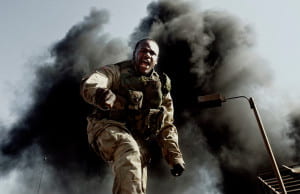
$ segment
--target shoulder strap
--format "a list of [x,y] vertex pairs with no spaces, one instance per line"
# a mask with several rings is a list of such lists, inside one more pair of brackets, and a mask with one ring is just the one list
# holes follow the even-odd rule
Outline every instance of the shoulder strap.
[[168,75],[162,72],[158,72],[162,85],[162,92],[163,96],[166,96],[171,90],[171,81],[169,77],[167,76]]

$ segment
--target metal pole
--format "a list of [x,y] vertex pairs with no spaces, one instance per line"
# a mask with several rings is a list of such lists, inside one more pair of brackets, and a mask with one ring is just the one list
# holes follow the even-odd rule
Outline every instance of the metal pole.
[[278,182],[280,186],[281,190],[283,194],[287,194],[287,192],[284,185],[279,169],[273,153],[267,136],[262,122],[258,111],[254,102],[253,98],[251,97],[249,100],[250,106],[253,110],[261,133],[268,153],[271,159],[273,169],[278,180]]
[[39,182],[37,192],[37,194],[41,193],[40,192],[40,187],[42,182],[43,174],[45,166],[45,161],[46,163],[47,158],[48,157],[44,156],[44,160],[42,164],[42,169]]
[[222,106],[221,105],[222,103],[228,101],[226,100],[231,100],[239,98],[245,98],[249,102],[251,109],[253,109],[259,128],[264,141],[265,146],[270,157],[272,164],[273,169],[278,180],[279,185],[281,190],[283,194],[287,194],[279,169],[272,151],[269,141],[267,136],[262,122],[258,111],[254,102],[253,97],[249,98],[245,96],[237,96],[228,98],[224,98],[222,95],[218,94],[214,94],[210,95],[202,96],[198,97],[198,101],[203,104],[204,103],[208,107]]

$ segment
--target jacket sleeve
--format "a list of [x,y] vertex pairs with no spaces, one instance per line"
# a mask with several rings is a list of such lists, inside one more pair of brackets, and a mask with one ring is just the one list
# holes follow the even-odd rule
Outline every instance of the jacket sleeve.
[[117,78],[118,74],[119,76],[118,69],[113,65],[102,66],[101,68],[90,75],[82,79],[80,91],[82,96],[85,101],[101,109],[103,109],[99,100],[100,97],[101,99],[101,93],[100,91],[104,89],[108,89],[112,88],[113,84]]
[[174,124],[173,123],[173,114],[174,116],[173,102],[170,94],[169,92],[163,100],[162,105],[165,109],[165,113],[163,121],[161,130],[158,136],[158,140],[162,150],[163,155],[167,162],[170,166],[174,166],[176,164],[181,163],[179,164],[184,164],[184,162],[181,151],[180,152],[178,141],[178,133],[176,128]]

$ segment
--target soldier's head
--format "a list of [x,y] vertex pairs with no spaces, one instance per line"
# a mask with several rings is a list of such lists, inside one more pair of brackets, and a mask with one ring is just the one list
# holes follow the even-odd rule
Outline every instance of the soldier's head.
[[152,72],[153,69],[157,63],[158,62],[159,48],[158,44],[154,40],[150,39],[146,38],[148,39],[143,39],[137,42],[135,48],[133,52],[133,62],[135,66],[135,69],[140,73],[144,75],[146,75]]

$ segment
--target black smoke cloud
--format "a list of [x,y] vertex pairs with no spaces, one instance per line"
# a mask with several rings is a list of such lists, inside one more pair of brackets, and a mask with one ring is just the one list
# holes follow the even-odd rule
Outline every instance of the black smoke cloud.
[[[173,95],[176,113],[176,121],[180,131],[182,148],[186,157],[187,170],[181,183],[184,187],[179,184],[171,189],[167,186],[172,184],[172,180],[165,178],[170,183],[160,186],[171,193],[196,193],[189,190],[199,191],[201,193],[257,193],[257,183],[255,179],[257,171],[262,168],[270,168],[270,163],[260,135],[256,121],[247,101],[229,102],[219,109],[203,110],[197,102],[197,96],[218,92],[228,97],[244,95],[254,97],[259,105],[260,110],[271,140],[275,154],[281,163],[287,163],[295,159],[295,138],[290,136],[293,130],[281,106],[270,101],[269,91],[272,84],[272,76],[266,62],[253,51],[254,38],[251,28],[242,24],[237,18],[227,13],[214,11],[199,12],[190,4],[180,1],[161,1],[148,5],[149,15],[143,20],[132,36],[133,42],[142,37],[147,35],[158,41],[161,49],[160,58],[160,70],[165,72],[171,77],[173,89]],[[195,169],[200,170],[195,173]]]
[[[128,48],[121,40],[115,39],[111,39],[108,35],[103,33],[103,27],[108,21],[108,13],[105,11],[92,10],[89,16],[85,17],[83,21],[72,27],[63,39],[54,45],[51,50],[52,62],[40,65],[35,72],[37,77],[34,83],[31,98],[34,100],[31,106],[19,121],[14,124],[7,135],[6,140],[1,143],[1,169],[2,175],[10,173],[14,169],[26,169],[28,173],[27,180],[23,183],[28,185],[34,182],[37,186],[41,176],[43,181],[40,193],[46,193],[50,191],[52,193],[99,193],[99,190],[104,192],[109,192],[110,188],[105,184],[101,186],[104,180],[107,169],[103,168],[104,162],[96,157],[91,151],[87,143],[86,130],[86,117],[90,111],[90,107],[83,101],[79,93],[79,87],[82,76],[89,72],[97,66],[101,64],[111,63],[127,57]],[[37,190],[33,186],[32,190],[27,190],[23,193],[33,193]],[[42,174],[41,168],[45,172]]]
[[[274,146],[275,152],[282,163],[293,159],[295,138],[290,137],[289,125],[277,108],[267,102],[266,98],[259,98],[269,86],[272,79],[265,62],[252,51],[253,35],[250,27],[244,25],[230,14],[211,11],[199,12],[189,3],[175,0],[153,2],[148,7],[148,15],[141,22],[132,34],[129,44],[132,46],[138,40],[145,37],[151,37],[158,41],[161,49],[158,70],[166,72],[172,79],[172,95],[174,99],[176,122],[180,136],[180,141],[186,162],[186,173],[178,179],[170,177],[168,169],[164,164],[155,164],[151,167],[148,193],[192,194],[197,193],[256,193],[256,173],[260,167],[269,167],[269,163],[254,119],[246,102],[229,103],[218,109],[205,110],[200,108],[197,100],[198,96],[220,91],[226,96],[244,95],[257,97],[263,116],[270,115],[264,120],[272,140],[278,143]],[[43,177],[40,188],[43,193],[109,193],[112,182],[108,166],[89,149],[85,131],[86,123],[85,118],[92,108],[82,100],[79,94],[79,85],[81,77],[95,69],[99,65],[117,62],[128,57],[130,49],[125,43],[117,39],[112,39],[102,32],[104,24],[108,22],[108,15],[106,11],[93,10],[84,20],[70,29],[64,39],[54,45],[51,51],[54,62],[40,66],[36,72],[37,78],[32,92],[33,104],[18,122],[14,124],[1,146],[1,172],[5,175],[17,169],[28,172],[19,179],[25,185],[39,182],[39,178]],[[23,193],[33,193],[29,186]]]
[[295,139],[295,145],[296,155],[295,153],[296,159],[294,160],[299,161],[300,159],[300,152],[298,148],[300,147],[300,115],[299,111],[295,111],[293,112],[292,112],[290,117],[291,119],[292,126],[294,129],[290,135],[291,137]]

